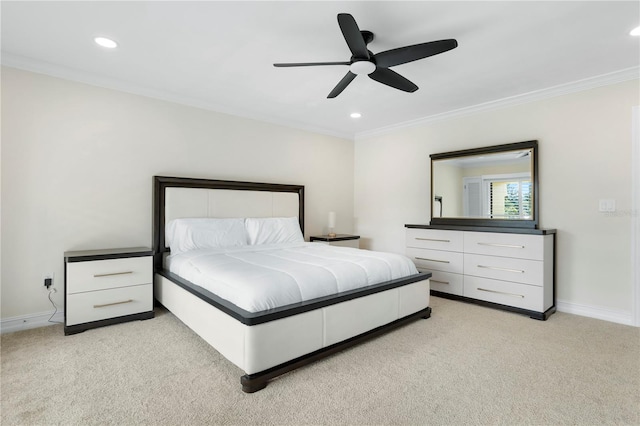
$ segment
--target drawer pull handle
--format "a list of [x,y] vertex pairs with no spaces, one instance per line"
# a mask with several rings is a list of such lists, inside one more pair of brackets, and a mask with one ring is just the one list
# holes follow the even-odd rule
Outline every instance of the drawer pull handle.
[[131,299],[128,300],[122,301],[112,303],[96,305],[93,305],[94,308],[100,308],[117,305],[122,304],[130,303],[134,301]]
[[451,283],[449,282],[442,281],[431,279],[430,281],[433,283],[437,283],[441,284],[448,285]]
[[524,298],[525,296],[523,295],[510,293],[487,289],[481,288],[478,287],[477,290],[487,292],[501,294],[515,297]]
[[109,276],[122,275],[131,274],[134,272],[132,271],[125,271],[123,272],[108,273],[102,274],[94,274],[94,278],[105,277]]
[[514,245],[506,244],[488,243],[478,242],[477,244],[479,245],[495,247],[510,248],[514,248],[523,249],[526,247],[523,245]]
[[431,259],[419,257],[415,257],[415,259],[420,260],[436,262],[443,263],[450,263],[450,261],[445,260],[441,260]]
[[495,270],[510,272],[519,273],[525,273],[525,271],[523,270],[519,270],[506,268],[496,267],[481,265],[477,265],[478,268],[481,268]]
[[416,240],[427,241],[440,242],[444,242],[449,243],[450,241],[451,240],[444,239],[440,239],[422,238],[417,237],[415,238]]

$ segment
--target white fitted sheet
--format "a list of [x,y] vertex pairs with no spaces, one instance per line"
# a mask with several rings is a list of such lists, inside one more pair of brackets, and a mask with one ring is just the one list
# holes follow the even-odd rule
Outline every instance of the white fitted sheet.
[[371,251],[313,243],[289,243],[287,244],[248,246],[228,249],[210,249],[196,250],[169,256],[165,259],[165,268],[187,280],[250,312],[257,312],[380,283],[419,273],[412,261],[404,255]]

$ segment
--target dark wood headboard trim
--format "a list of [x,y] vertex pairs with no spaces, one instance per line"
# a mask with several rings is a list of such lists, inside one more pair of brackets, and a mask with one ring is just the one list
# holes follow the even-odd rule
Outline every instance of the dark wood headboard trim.
[[178,177],[154,176],[153,191],[153,236],[154,266],[156,271],[162,270],[162,262],[163,254],[168,251],[165,246],[165,201],[166,189],[170,187],[233,190],[278,192],[297,193],[299,198],[299,212],[298,216],[301,230],[304,236],[304,186],[300,185],[294,185],[250,182],[217,180]]

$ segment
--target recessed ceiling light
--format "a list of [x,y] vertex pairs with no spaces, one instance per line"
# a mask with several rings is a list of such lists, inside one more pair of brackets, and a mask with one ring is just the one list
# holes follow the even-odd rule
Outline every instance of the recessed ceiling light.
[[103,47],[112,49],[117,47],[117,43],[114,41],[108,38],[102,37],[95,37],[94,39],[95,43]]
[[630,32],[630,35],[635,36],[640,36],[640,26],[634,29]]
[[353,112],[355,113],[351,113],[350,116],[352,118],[359,118],[361,117],[361,113]]

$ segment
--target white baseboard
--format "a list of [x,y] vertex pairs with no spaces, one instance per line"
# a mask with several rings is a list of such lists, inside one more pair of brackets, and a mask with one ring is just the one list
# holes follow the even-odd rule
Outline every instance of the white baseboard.
[[[566,301],[556,300],[556,306],[558,311],[622,324],[627,325],[634,325],[633,316],[631,312],[615,310],[596,306],[586,305]],[[53,311],[8,318],[0,320],[0,332],[1,334],[52,325],[56,323],[64,323],[64,311],[59,311],[51,318]],[[50,317],[52,322],[49,321]]]
[[46,326],[53,325],[56,323],[64,323],[64,311],[57,311],[54,316],[54,311],[46,312],[13,317],[0,320],[0,334],[24,330]]
[[558,311],[607,321],[628,325],[634,325],[632,312],[623,311],[607,308],[557,300],[556,305]]

